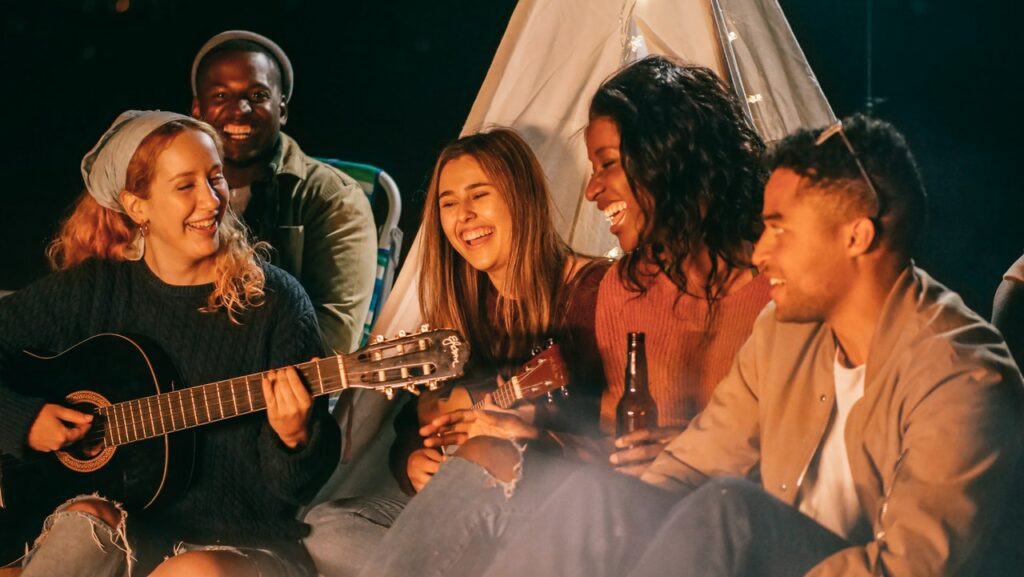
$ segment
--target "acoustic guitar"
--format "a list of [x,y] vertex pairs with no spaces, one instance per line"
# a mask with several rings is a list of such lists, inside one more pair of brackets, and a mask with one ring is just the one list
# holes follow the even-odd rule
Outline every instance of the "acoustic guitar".
[[[266,409],[261,384],[264,372],[186,388],[179,387],[177,374],[167,356],[148,338],[101,333],[55,355],[26,352],[22,363],[17,363],[10,381],[16,391],[19,383],[33,383],[33,388],[22,392],[93,415],[92,426],[83,440],[58,452],[42,453],[27,449],[21,458],[0,454],[0,567],[17,559],[24,553],[24,546],[39,533],[46,515],[72,496],[97,492],[130,508],[152,508],[182,494],[191,479],[195,444],[193,428]],[[417,384],[436,389],[439,382],[462,375],[470,350],[460,335],[452,330],[429,330],[425,325],[419,333],[379,340],[356,352],[294,365],[314,397],[354,388],[375,389],[391,398],[398,389],[416,390]]]

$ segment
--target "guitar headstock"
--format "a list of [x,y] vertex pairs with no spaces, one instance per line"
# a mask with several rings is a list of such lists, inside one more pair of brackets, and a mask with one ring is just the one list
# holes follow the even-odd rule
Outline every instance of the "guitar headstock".
[[383,392],[389,399],[393,398],[396,389],[405,389],[417,395],[416,385],[425,385],[434,391],[440,382],[463,375],[465,365],[469,357],[469,346],[458,332],[450,329],[431,330],[424,324],[418,333],[410,334],[401,331],[398,336],[389,339],[379,336],[370,344],[349,356],[347,369],[349,376],[348,387],[373,389]]
[[558,389],[562,389],[563,394],[567,394],[565,387],[569,384],[569,373],[557,344],[551,343],[528,361],[518,373],[512,378],[512,383],[515,388],[515,400],[530,400],[547,395]]

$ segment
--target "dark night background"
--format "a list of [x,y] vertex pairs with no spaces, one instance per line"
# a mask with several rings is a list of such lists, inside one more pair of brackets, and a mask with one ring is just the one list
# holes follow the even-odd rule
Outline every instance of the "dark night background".
[[[189,72],[194,53],[208,37],[227,28],[247,28],[270,36],[284,48],[296,69],[296,88],[286,129],[308,153],[377,164],[397,180],[406,202],[402,226],[409,244],[418,222],[421,193],[435,154],[444,143],[458,134],[514,7],[514,0],[447,0],[428,2],[369,2],[294,0],[261,1],[86,0],[22,1],[0,0],[4,98],[7,108],[2,156],[3,207],[0,211],[0,288],[16,289],[47,273],[42,251],[69,203],[81,190],[79,160],[118,113],[128,108],[157,108],[187,112],[190,103]],[[1017,221],[1024,214],[1013,167],[1020,164],[1019,96],[1011,79],[1022,62],[1015,29],[1020,20],[1016,3],[943,0],[874,0],[874,95],[882,99],[874,113],[893,122],[906,133],[920,163],[930,195],[929,229],[918,262],[940,280],[963,294],[969,305],[988,317],[993,291],[1003,271],[1023,252],[1024,239]],[[780,0],[792,26],[838,116],[864,109],[866,0]]]

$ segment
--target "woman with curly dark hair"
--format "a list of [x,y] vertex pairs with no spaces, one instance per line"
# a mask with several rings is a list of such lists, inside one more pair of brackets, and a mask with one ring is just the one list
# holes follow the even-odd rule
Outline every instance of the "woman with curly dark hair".
[[760,231],[760,205],[765,173],[760,160],[765,146],[748,123],[737,100],[710,69],[679,64],[661,56],[652,56],[624,69],[602,84],[592,99],[585,143],[594,170],[585,195],[604,213],[625,254],[603,281],[598,296],[597,337],[608,383],[601,405],[601,430],[614,433],[615,408],[623,392],[627,332],[645,332],[651,391],[659,410],[658,427],[618,438],[610,461],[621,471],[637,475],[709,400],[715,384],[724,377],[737,350],[749,334],[757,314],[769,300],[767,282],[756,278],[750,255]]

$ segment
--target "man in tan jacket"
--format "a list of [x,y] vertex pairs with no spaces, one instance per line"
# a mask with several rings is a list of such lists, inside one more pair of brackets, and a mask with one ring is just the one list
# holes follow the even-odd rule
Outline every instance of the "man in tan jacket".
[[856,116],[829,129],[799,132],[783,141],[774,152],[763,207],[765,227],[754,253],[755,264],[770,279],[772,298],[706,409],[652,463],[640,482],[606,470],[579,467],[528,452],[519,479],[507,462],[496,462],[502,442],[490,441],[489,450],[472,452],[486,437],[471,438],[410,504],[389,533],[371,565],[374,575],[436,574],[451,577],[522,575],[646,577],[1017,575],[1024,563],[1007,563],[1005,553],[1024,549],[1024,539],[1005,529],[1020,524],[1020,515],[1013,514],[1024,438],[1024,383],[999,333],[911,261],[911,250],[924,222],[925,194],[914,160],[901,134],[884,122]]
[[[998,333],[951,292],[914,266],[909,256],[925,212],[923,188],[903,138],[888,124],[856,116],[844,125],[790,136],[775,151],[763,209],[765,229],[753,255],[756,266],[770,280],[772,299],[704,413],[658,457],[642,479],[654,485],[695,495],[674,507],[641,562],[637,575],[655,574],[654,568],[681,567],[689,547],[677,545],[722,514],[735,525],[702,545],[704,552],[728,546],[738,561],[780,569],[778,574],[839,575],[970,575],[1002,553],[992,546],[1015,485],[1022,444],[1022,379]],[[760,488],[746,481],[707,481],[728,476],[760,479]]]

